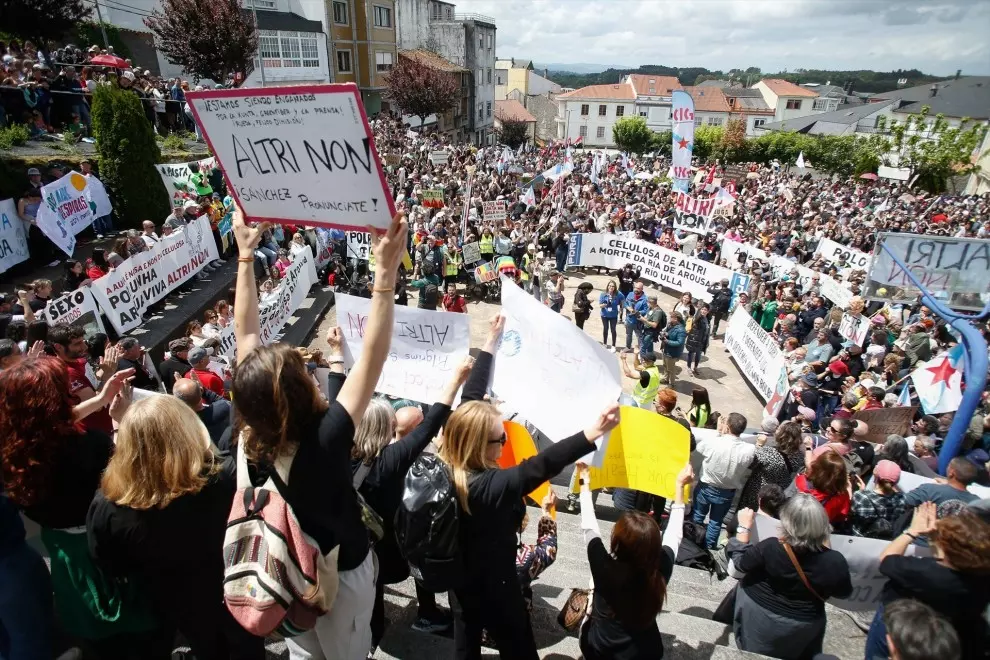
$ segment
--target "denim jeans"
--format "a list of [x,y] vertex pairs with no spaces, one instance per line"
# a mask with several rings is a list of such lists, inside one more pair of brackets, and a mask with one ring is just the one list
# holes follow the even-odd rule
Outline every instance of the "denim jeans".
[[626,349],[631,349],[633,336],[637,337],[637,343],[642,344],[642,336],[640,327],[636,324],[627,324],[625,325],[626,331],[626,338],[625,345]]
[[558,272],[563,272],[565,269],[567,257],[567,251],[557,251],[555,254],[555,267]]
[[654,335],[651,333],[640,333],[640,347],[639,351],[640,355],[640,359],[645,359],[645,354],[654,350]]
[[261,246],[259,245],[256,249],[256,256],[259,251],[263,255],[267,262],[268,267],[271,268],[275,264],[277,257],[277,250],[274,250],[269,247]]
[[735,494],[735,489],[722,489],[701,482],[695,494],[695,501],[693,513],[693,521],[699,524],[703,523],[707,513],[709,520],[706,531],[706,546],[711,549],[716,548],[723,520],[729,511]]
[[93,226],[95,232],[99,235],[110,235],[113,231],[112,220],[112,216],[109,214],[104,216],[94,219]]
[[687,368],[691,370],[691,365],[694,364],[694,368],[697,368],[700,364],[700,359],[702,352],[700,349],[696,351],[688,351],[687,356]]
[[608,338],[609,330],[611,331],[612,339],[612,345],[615,346],[616,340],[617,318],[608,318],[602,317],[603,331],[603,344],[608,344]]
[[873,620],[867,634],[865,649],[865,660],[873,660],[881,658],[889,658],[889,650],[887,642],[887,632],[884,619],[884,607],[881,601],[878,607]]

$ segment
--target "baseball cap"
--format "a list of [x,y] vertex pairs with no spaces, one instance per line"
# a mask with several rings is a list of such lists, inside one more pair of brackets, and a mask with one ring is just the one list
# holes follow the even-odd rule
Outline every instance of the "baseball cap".
[[40,176],[41,174],[40,170],[36,167],[32,167],[27,170],[27,175],[30,176]]
[[205,358],[208,357],[208,353],[206,349],[202,347],[195,347],[189,350],[188,361],[192,364],[198,363]]
[[121,74],[121,78],[126,79],[132,82],[135,80],[135,76],[133,72],[129,70],[125,71]]
[[873,473],[876,479],[880,481],[884,481],[895,484],[898,482],[901,475],[901,469],[895,462],[888,460],[882,460],[877,463]]
[[192,209],[199,208],[199,204],[192,200],[187,200],[183,206],[183,210],[188,210]]
[[840,361],[836,361],[828,364],[828,370],[834,374],[838,376],[847,376],[850,374],[848,366],[844,363]]
[[188,351],[193,345],[191,339],[183,337],[174,340],[168,344],[168,349],[170,353],[174,353],[184,351]]

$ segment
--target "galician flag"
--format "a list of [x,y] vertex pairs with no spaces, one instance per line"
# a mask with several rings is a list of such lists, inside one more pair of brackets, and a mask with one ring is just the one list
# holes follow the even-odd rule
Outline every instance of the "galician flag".
[[525,192],[521,195],[520,200],[527,205],[527,209],[528,208],[536,206],[536,201],[534,189],[531,185]]
[[910,388],[909,383],[905,382],[901,390],[901,392],[898,398],[897,406],[902,407],[909,407],[913,404],[911,404]]
[[796,166],[801,169],[805,169],[805,161],[803,156],[803,152],[804,151],[800,152],[798,157],[796,161]]
[[925,414],[936,414],[956,411],[961,403],[962,395],[962,375],[964,367],[964,347],[959,343],[947,352],[919,365],[910,375]]

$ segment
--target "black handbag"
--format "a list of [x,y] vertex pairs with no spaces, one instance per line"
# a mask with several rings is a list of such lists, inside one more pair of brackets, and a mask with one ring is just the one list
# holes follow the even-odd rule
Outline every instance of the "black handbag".
[[738,581],[729,592],[728,592],[712,614],[712,620],[716,622],[731,625],[734,623],[734,613],[737,591],[739,585]]

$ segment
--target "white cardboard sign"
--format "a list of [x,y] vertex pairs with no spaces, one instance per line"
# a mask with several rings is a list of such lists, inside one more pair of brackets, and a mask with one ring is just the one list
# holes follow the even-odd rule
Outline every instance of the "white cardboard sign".
[[87,338],[97,332],[106,334],[102,320],[101,313],[88,287],[81,287],[49,302],[44,311],[44,317],[50,325],[57,325],[61,324],[77,326],[85,329]]
[[871,255],[855,249],[845,246],[827,238],[823,238],[819,243],[815,254],[822,257],[830,264],[838,265],[841,258],[844,257],[847,265],[853,268],[861,270],[868,270],[870,266]]
[[228,89],[188,92],[186,96],[195,118],[230,183],[231,191],[249,220],[325,226],[389,228],[395,208],[357,88],[353,83],[288,87]]
[[505,200],[497,200],[493,201],[483,201],[483,220],[486,222],[504,220],[507,216],[506,204]]

